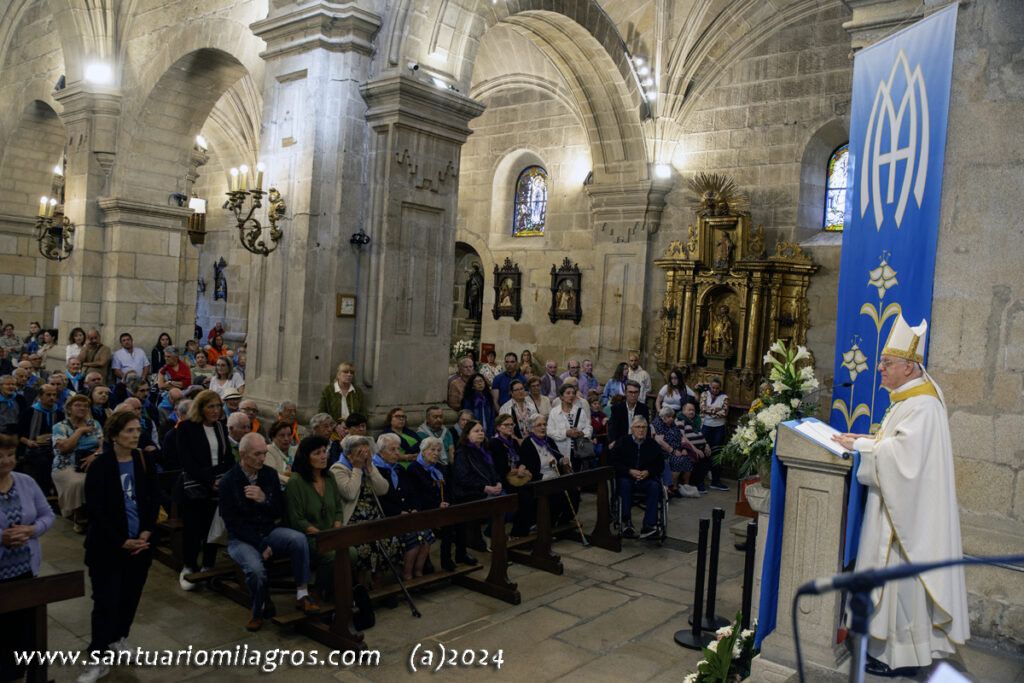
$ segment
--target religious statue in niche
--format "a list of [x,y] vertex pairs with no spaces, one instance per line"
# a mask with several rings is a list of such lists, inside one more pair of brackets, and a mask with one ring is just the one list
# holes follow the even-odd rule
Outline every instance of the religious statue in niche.
[[711,318],[704,334],[704,356],[718,358],[731,358],[735,353],[733,330],[733,324],[729,314],[729,307],[723,303]]
[[214,263],[215,278],[214,287],[215,285],[214,298],[215,301],[220,299],[227,300],[227,285],[226,278],[224,271],[227,265],[222,256],[218,262]]
[[508,315],[518,321],[522,315],[521,296],[521,273],[517,264],[513,263],[507,256],[504,263],[500,268],[495,264],[494,274],[495,304],[492,311],[495,320]]
[[562,319],[571,320],[578,325],[582,317],[582,311],[580,298],[581,286],[581,275],[578,265],[573,263],[566,256],[561,267],[557,268],[553,265],[551,269],[551,289],[552,297],[549,318],[553,324]]
[[482,319],[482,303],[484,283],[479,264],[474,263],[465,284],[464,306],[469,312],[468,316],[470,320],[479,321]]
[[735,245],[727,231],[722,231],[720,238],[716,241],[715,245],[714,270],[726,270],[730,268],[734,247]]

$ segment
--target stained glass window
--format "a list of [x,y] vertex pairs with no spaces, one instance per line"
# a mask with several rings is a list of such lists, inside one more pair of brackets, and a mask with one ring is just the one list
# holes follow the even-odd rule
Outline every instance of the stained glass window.
[[846,142],[834,151],[829,160],[827,170],[827,183],[824,222],[824,230],[829,231],[843,231],[848,173],[849,146]]
[[546,214],[548,174],[545,169],[539,166],[530,166],[523,170],[516,183],[513,228],[512,233],[513,237],[540,236],[544,234]]

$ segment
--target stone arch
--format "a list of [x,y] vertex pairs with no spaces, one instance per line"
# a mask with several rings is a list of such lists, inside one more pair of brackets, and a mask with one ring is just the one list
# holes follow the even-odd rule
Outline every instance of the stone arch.
[[848,123],[838,119],[834,119],[825,123],[812,133],[804,145],[800,169],[800,184],[796,239],[800,240],[821,232],[823,218],[826,186],[826,167],[830,157],[834,150],[849,139]]
[[[201,130],[218,100],[236,83],[248,74],[248,70],[232,55],[214,48],[201,48],[181,56],[164,73],[144,99],[137,119],[132,131],[121,131],[122,143],[113,185],[114,196],[121,194],[154,203],[164,203],[171,192],[184,192],[184,181],[195,137]],[[251,164],[255,162],[246,155],[245,159]]]
[[[595,0],[585,0],[554,10],[549,0],[522,0],[499,3],[470,3],[448,0],[439,4],[431,15],[397,12],[403,18],[390,27],[391,31],[404,30],[403,51],[407,58],[421,64],[424,70],[449,76],[463,90],[469,91],[477,50],[491,28],[499,25],[510,28],[530,40],[555,66],[565,79],[588,133],[596,183],[608,177],[614,182],[625,176],[642,179],[648,176],[646,147],[640,120],[650,114],[640,91],[626,46],[615,25]],[[383,35],[382,40],[393,63],[396,52],[394,35]]]
[[46,260],[39,254],[35,237],[35,217],[41,196],[59,196],[64,179],[54,174],[54,166],[61,164],[67,139],[65,129],[52,104],[41,99],[34,99],[29,101],[12,127],[9,137],[0,154],[0,234],[17,236],[15,249],[5,253],[5,273],[12,289],[0,288],[0,294],[5,300],[12,316],[22,313],[45,321],[48,328],[59,299],[60,264]]
[[472,339],[478,344],[480,339],[481,321],[470,320],[468,311],[464,306],[468,276],[473,264],[479,265],[484,282],[483,290],[481,294],[482,318],[488,314],[488,264],[480,250],[468,242],[457,240],[454,246],[454,280],[452,309],[451,336],[453,340],[462,339]]

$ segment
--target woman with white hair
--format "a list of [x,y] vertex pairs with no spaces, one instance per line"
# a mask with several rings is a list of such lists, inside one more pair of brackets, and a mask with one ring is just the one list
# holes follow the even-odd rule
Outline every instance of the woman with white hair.
[[[383,518],[378,498],[388,492],[390,484],[373,463],[374,441],[368,437],[351,435],[342,440],[342,454],[330,470],[336,481],[343,504],[343,518],[346,525]],[[397,555],[398,545],[396,539],[392,538],[369,544],[357,546],[354,561],[358,583],[369,589],[381,565],[386,563],[383,553],[388,553],[393,556]]]
[[[699,497],[700,495],[696,488],[689,485],[693,464],[700,456],[696,449],[688,442],[675,421],[676,408],[669,404],[665,404],[651,424],[654,438],[663,451],[671,477],[671,484],[668,488],[669,494],[674,497]],[[683,485],[680,489],[679,479],[683,478]]]
[[[380,434],[377,442],[378,455],[374,456],[374,464],[390,484],[387,494],[380,498],[381,505],[386,516],[395,516],[419,511],[419,505],[415,484],[407,469],[398,465],[401,454],[400,439],[395,433]],[[397,539],[403,552],[403,580],[422,577],[425,563],[429,555],[430,545],[435,539],[431,530],[421,530],[404,534]]]

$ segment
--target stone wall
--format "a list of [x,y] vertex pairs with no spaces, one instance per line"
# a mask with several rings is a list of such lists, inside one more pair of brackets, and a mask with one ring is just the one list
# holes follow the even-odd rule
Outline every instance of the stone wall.
[[[850,14],[842,7],[832,7],[813,14],[767,37],[723,73],[683,123],[675,164],[679,175],[668,198],[661,229],[651,241],[650,260],[661,257],[672,240],[686,240],[687,226],[696,222],[685,183],[695,172],[721,173],[731,177],[748,196],[753,226],[764,225],[770,255],[777,241],[802,241],[820,268],[810,286],[808,347],[814,354],[819,376],[830,375],[834,349],[835,308],[834,303],[839,263],[839,239],[831,236],[819,237],[824,205],[823,181],[829,153],[840,143],[847,128],[852,71],[848,36],[841,27]],[[645,349],[651,350],[661,321],[651,312],[660,309],[665,291],[664,272],[652,263],[647,268],[648,296]],[[807,195],[819,195],[817,214],[800,210],[801,204],[814,203]]]
[[[959,8],[933,299],[929,370],[944,390],[950,414],[965,554],[998,555],[1020,551],[1024,534],[1024,289],[1021,278],[1024,231],[1013,217],[1021,211],[1024,194],[1024,141],[1019,132],[1024,116],[1024,76],[1017,66],[1024,44],[1024,16],[1018,2],[992,0]],[[972,633],[993,638],[1024,652],[1024,582],[1019,574],[1003,570],[969,568],[967,574]]]
[[[586,135],[577,117],[558,98],[537,88],[515,88],[484,98],[487,110],[470,124],[474,132],[462,149],[457,239],[474,247],[481,257],[485,279],[484,309],[481,341],[495,344],[499,364],[504,352],[531,349],[541,366],[548,359],[555,359],[563,369],[570,357],[597,357],[599,341],[599,309],[602,287],[596,278],[594,238],[588,202],[583,183],[590,169]],[[534,164],[542,165],[549,173],[547,220],[544,236],[512,238],[513,199],[516,180],[523,169]],[[583,320],[578,326],[567,320],[551,324],[547,314],[551,304],[551,265],[560,266],[567,255],[581,266],[583,290]],[[522,316],[518,322],[507,316],[495,321],[491,311],[494,304],[493,274],[495,265],[502,266],[506,257],[518,264],[522,273]],[[456,277],[465,280],[461,271]]]

